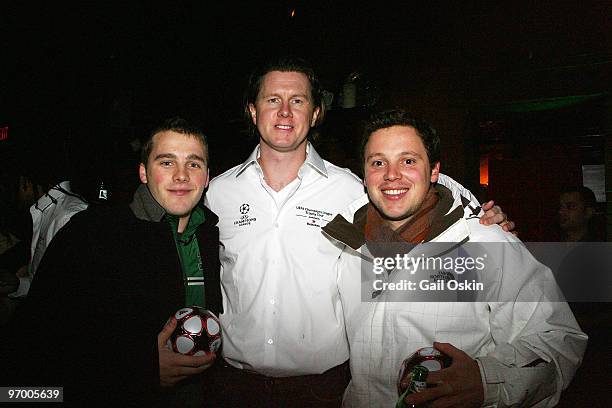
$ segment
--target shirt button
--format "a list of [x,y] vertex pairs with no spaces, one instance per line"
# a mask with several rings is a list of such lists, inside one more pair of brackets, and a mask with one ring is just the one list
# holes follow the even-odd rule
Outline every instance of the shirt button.
[[273,340],[272,339],[268,339],[267,343],[270,345],[274,344],[273,343]]
[[276,303],[274,298],[271,298],[270,300],[270,304],[274,305]]

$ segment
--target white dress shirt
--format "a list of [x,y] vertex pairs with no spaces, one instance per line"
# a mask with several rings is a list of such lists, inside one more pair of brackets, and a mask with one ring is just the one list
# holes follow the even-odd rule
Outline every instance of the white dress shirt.
[[74,214],[87,208],[88,204],[78,196],[64,193],[66,192],[71,193],[69,181],[63,181],[58,185],[50,189],[46,194],[39,198],[35,204],[30,207],[30,211],[33,223],[33,232],[31,246],[31,259],[28,268],[28,276],[19,278],[19,288],[8,296],[13,298],[26,296],[29,290],[31,283],[46,250],[52,239],[55,235],[70,219]]
[[219,216],[221,275],[224,313],[220,316],[224,339],[223,356],[232,365],[270,376],[289,376],[321,373],[346,361],[349,355],[336,274],[334,267],[341,251],[324,237],[320,229],[349,204],[363,194],[363,185],[355,175],[322,159],[309,143],[307,147],[307,159],[301,167],[295,180],[277,193],[267,185],[258,161],[259,147],[255,149],[246,162],[229,170],[211,181],[206,197],[206,205]]

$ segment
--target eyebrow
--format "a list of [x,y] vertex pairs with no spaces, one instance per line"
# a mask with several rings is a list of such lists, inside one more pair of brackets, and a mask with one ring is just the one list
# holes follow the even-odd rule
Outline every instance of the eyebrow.
[[[310,99],[311,97],[312,96],[304,93],[295,93],[290,96],[290,98],[301,97],[306,99]],[[269,92],[271,93],[263,94],[262,93],[261,98],[267,98],[272,96],[276,96],[278,97],[282,96],[278,93],[276,92]]]
[[[155,156],[154,160],[165,159],[176,159],[177,157],[178,156],[172,153],[162,153]],[[198,160],[204,163],[206,163],[205,162],[204,158],[196,154],[189,154],[186,159],[189,160]]]
[[[415,156],[419,158],[422,158],[421,154],[418,153],[414,151],[404,151],[400,153],[399,156],[411,155]],[[372,153],[366,157],[366,160],[370,160],[372,158],[377,156],[381,156],[385,157],[385,154],[383,153]]]
[[187,156],[188,161],[189,160],[198,160],[202,162],[205,162],[205,159],[202,157],[196,154],[191,154]]

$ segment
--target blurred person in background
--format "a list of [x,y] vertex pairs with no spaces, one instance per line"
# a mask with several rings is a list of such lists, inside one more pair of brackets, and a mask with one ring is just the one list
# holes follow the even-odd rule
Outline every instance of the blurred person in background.
[[28,292],[41,260],[48,246],[55,235],[70,219],[76,213],[86,209],[88,204],[84,198],[72,190],[70,182],[65,175],[65,171],[55,163],[62,163],[51,153],[46,159],[36,160],[38,165],[34,167],[30,177],[20,177],[19,192],[25,202],[36,199],[29,209],[32,222],[32,229],[30,251],[30,258],[28,264],[18,270],[17,275],[19,282],[17,289],[7,296],[14,298],[25,297]]
[[560,195],[558,217],[559,215],[559,226],[562,232],[562,240],[568,242],[594,242],[604,240],[601,226],[592,224],[598,220],[595,195],[592,190],[584,186],[574,186],[563,189]]
[[584,332],[589,336],[589,342],[583,360],[582,367],[578,370],[572,383],[560,402],[559,407],[590,406],[607,406],[607,396],[609,387],[602,387],[597,385],[609,383],[608,365],[612,360],[612,350],[610,346],[612,339],[612,282],[610,274],[612,267],[612,257],[605,242],[605,216],[598,210],[595,194],[587,186],[576,185],[566,187],[562,190],[559,199],[559,227],[562,233],[561,240],[567,243],[567,253],[559,269],[556,278],[563,291],[576,318]]

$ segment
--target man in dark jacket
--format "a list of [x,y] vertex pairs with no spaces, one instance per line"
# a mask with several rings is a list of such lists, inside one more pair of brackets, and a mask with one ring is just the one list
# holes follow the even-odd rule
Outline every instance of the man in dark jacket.
[[174,392],[190,381],[202,381],[199,375],[214,363],[215,354],[196,357],[177,354],[166,347],[166,342],[176,325],[173,315],[179,308],[194,304],[203,306],[218,314],[221,308],[219,273],[217,216],[199,203],[208,184],[207,147],[204,135],[180,118],[168,120],[154,132],[144,146],[139,172],[142,183],[128,208],[93,207],[79,214],[56,236],[43,260],[28,299],[16,316],[10,335],[18,339],[11,350],[17,366],[8,375],[9,385],[64,386],[64,402],[74,407],[100,403],[107,406],[148,406],[173,399]]

